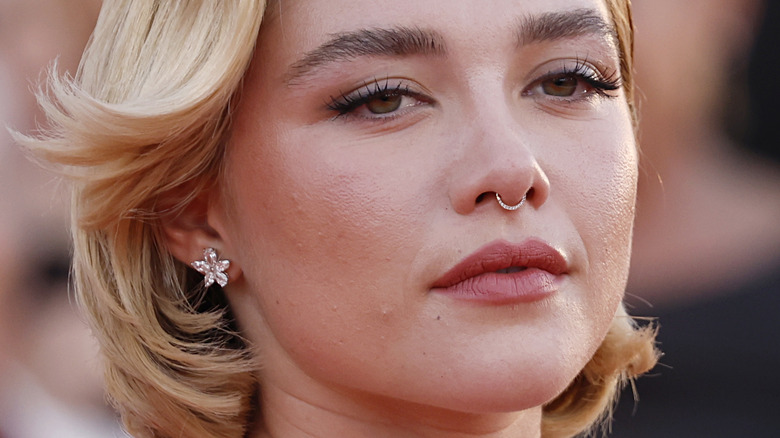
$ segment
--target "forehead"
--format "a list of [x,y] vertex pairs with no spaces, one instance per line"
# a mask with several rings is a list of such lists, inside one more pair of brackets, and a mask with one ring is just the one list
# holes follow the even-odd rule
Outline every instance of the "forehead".
[[434,27],[445,33],[449,32],[455,35],[469,35],[482,32],[500,31],[503,23],[517,22],[525,17],[552,12],[581,9],[596,10],[609,22],[609,13],[605,0],[491,0],[487,8],[485,0],[394,0],[390,2],[386,0],[269,0],[263,25],[266,30],[277,29],[282,40],[291,36],[310,38],[314,45],[326,35],[358,28],[382,28],[392,26]]
[[[604,0],[492,0],[488,9],[483,1],[473,0],[360,0],[272,0],[268,5],[258,42],[259,59],[271,61],[277,71],[284,65],[290,67],[288,72],[278,79],[288,83],[294,79],[300,66],[311,67],[312,58],[315,64],[326,63],[334,56],[348,59],[365,51],[376,50],[368,47],[379,31],[382,48],[377,51],[387,55],[406,55],[416,53],[489,53],[500,46],[510,50],[523,43],[552,41],[575,37],[588,37],[592,42],[590,50],[606,50],[616,55],[616,35]],[[424,47],[408,50],[410,41],[414,45],[430,45],[431,51]],[[393,42],[394,34],[400,35],[398,42]],[[266,63],[266,76],[270,66]]]

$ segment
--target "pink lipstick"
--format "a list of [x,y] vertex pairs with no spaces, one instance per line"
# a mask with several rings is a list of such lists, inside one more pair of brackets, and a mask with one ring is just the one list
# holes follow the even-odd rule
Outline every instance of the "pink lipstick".
[[457,299],[494,304],[503,304],[524,303],[538,301],[551,295],[557,291],[560,278],[567,273],[568,267],[567,261],[561,253],[542,241],[531,239],[519,244],[515,244],[502,240],[490,243],[468,256],[447,272],[432,285],[432,291],[451,296]]

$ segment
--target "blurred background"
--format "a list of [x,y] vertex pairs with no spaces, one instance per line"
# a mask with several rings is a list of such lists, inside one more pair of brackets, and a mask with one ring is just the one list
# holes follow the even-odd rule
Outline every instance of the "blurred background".
[[[780,239],[780,90],[773,78],[780,69],[780,3],[760,0],[634,0],[638,81],[640,89],[642,166],[633,262],[627,300],[631,313],[659,318],[662,364],[633,387],[624,392],[613,427],[613,437],[780,437],[780,419],[775,412],[780,403]],[[0,130],[0,438],[91,437],[124,436],[103,399],[96,347],[80,317],[68,288],[67,190],[57,180],[28,161],[4,130]],[[43,70],[57,57],[59,73],[74,72],[97,15],[100,0],[0,0],[0,123],[28,133],[41,119],[32,94],[44,76]]]
[[780,300],[780,173],[778,168],[780,145],[780,88],[773,86],[772,75],[780,66],[780,2],[755,0],[633,0],[636,29],[637,82],[642,94],[640,132],[641,172],[631,274],[626,301],[632,314],[658,317],[660,347],[665,354],[651,376],[637,380],[638,403],[630,390],[624,393],[616,417],[613,437],[780,437],[780,417],[775,413],[780,405]]
[[79,58],[94,25],[100,5],[100,0],[0,0],[0,154],[0,438],[102,438],[123,436],[114,415],[104,402],[96,347],[76,308],[68,288],[69,256],[67,190],[51,175],[44,172],[28,160],[12,142],[5,126],[28,133],[41,118],[32,92],[44,76],[44,70],[57,57],[60,72],[75,72]]

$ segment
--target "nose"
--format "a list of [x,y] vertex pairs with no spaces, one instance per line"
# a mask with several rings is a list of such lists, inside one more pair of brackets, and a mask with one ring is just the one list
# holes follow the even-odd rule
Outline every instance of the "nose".
[[[519,209],[530,208],[538,209],[546,202],[550,191],[549,179],[538,162],[529,143],[532,141],[515,122],[506,120],[499,122],[494,117],[492,120],[476,119],[465,125],[465,140],[451,175],[450,188],[450,201],[455,211],[460,214],[468,214],[480,208],[492,208],[509,212],[514,210],[508,208],[523,202]],[[496,194],[498,194],[504,206],[499,203]]]

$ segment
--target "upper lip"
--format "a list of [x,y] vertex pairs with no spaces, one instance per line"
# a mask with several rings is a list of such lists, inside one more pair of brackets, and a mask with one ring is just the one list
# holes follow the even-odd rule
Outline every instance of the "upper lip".
[[482,274],[512,267],[537,268],[547,271],[556,276],[566,273],[568,269],[568,264],[563,254],[546,243],[536,239],[530,239],[520,244],[516,244],[501,240],[495,241],[484,246],[468,256],[454,266],[435,282],[432,287],[437,288],[447,288],[468,279]]

